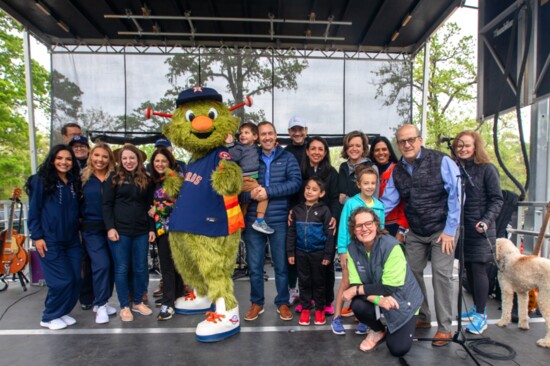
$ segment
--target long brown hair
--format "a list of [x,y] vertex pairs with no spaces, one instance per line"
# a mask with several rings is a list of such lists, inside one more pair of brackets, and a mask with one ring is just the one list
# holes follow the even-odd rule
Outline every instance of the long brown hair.
[[88,157],[86,166],[84,168],[81,176],[82,186],[84,186],[89,180],[94,172],[94,170],[91,162],[91,158],[95,150],[100,148],[108,152],[109,159],[109,163],[107,172],[107,176],[113,171],[115,170],[115,159],[114,154],[108,144],[101,141],[96,141],[94,146],[91,150]]
[[456,152],[458,146],[459,140],[464,136],[469,136],[473,138],[474,142],[474,153],[473,157],[474,163],[478,165],[490,163],[490,159],[488,154],[485,148],[485,143],[483,139],[479,133],[475,131],[470,130],[466,130],[459,133],[455,138],[452,145]]
[[[134,182],[129,182],[137,185],[141,190],[145,190],[149,183],[149,178],[145,169],[142,154],[138,148],[130,144],[126,144],[120,149],[118,153],[119,159],[119,163],[112,181],[113,185],[117,185],[121,186],[128,178],[132,178]],[[136,155],[138,163],[133,175],[128,172],[123,166],[121,161],[122,153],[127,150],[130,151]]]
[[152,155],[150,161],[150,172],[152,180],[155,184],[161,181],[163,177],[158,173],[154,167],[154,162],[157,155],[163,155],[168,161],[168,168],[173,170],[177,168],[177,164],[175,159],[172,153],[167,149],[163,147],[159,147]]

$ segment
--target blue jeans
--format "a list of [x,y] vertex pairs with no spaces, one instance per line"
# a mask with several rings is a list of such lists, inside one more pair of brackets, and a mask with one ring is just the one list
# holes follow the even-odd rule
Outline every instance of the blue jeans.
[[141,303],[143,296],[147,290],[148,278],[148,265],[147,261],[149,245],[148,244],[148,235],[146,234],[135,236],[127,236],[119,234],[120,240],[115,242],[109,240],[115,268],[115,281],[117,293],[121,308],[129,306],[129,275],[131,272],[133,284],[132,288],[133,292],[133,302],[137,304]]
[[275,272],[275,282],[277,293],[274,301],[276,306],[288,305],[289,301],[286,248],[287,223],[269,223],[274,230],[274,234],[269,235],[261,233],[253,229],[249,226],[246,230],[245,235],[245,239],[247,255],[247,260],[250,277],[251,288],[250,301],[255,304],[262,306],[265,304],[264,291],[264,270],[266,242],[269,238],[271,254]]

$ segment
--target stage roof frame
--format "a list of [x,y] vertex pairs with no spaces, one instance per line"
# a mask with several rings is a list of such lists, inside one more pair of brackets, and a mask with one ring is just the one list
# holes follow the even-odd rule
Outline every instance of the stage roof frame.
[[235,48],[311,50],[368,53],[416,54],[435,31],[455,10],[463,4],[465,0],[308,0],[278,1],[224,0],[94,0],[0,0],[0,7],[26,27],[35,37],[54,51],[60,47],[83,46],[93,49],[98,46],[104,47],[143,48],[158,47],[204,47],[208,48],[225,47]]

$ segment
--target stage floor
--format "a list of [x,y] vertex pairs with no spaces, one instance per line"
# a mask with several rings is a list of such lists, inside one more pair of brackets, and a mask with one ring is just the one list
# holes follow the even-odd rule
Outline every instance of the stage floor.
[[[410,352],[401,361],[391,356],[385,345],[368,354],[361,352],[358,347],[363,337],[354,334],[355,323],[353,318],[345,319],[347,334],[339,337],[332,333],[329,326],[298,326],[298,315],[291,321],[282,321],[278,316],[273,300],[275,292],[272,267],[268,264],[266,270],[270,277],[266,285],[266,311],[256,321],[248,322],[241,320],[241,332],[223,342],[207,344],[196,342],[194,333],[196,324],[204,319],[202,315],[175,315],[170,321],[156,321],[157,307],[152,316],[142,316],[136,313],[134,322],[124,323],[115,315],[108,324],[100,325],[95,324],[93,311],[82,311],[78,304],[71,314],[79,323],[64,330],[50,331],[40,327],[39,323],[47,288],[32,286],[25,293],[18,283],[10,283],[8,290],[0,293],[0,365],[96,365],[100,364],[175,365],[351,365],[363,363],[382,365],[475,365],[460,345],[452,342],[448,347],[434,348],[430,342],[415,342]],[[516,323],[502,329],[494,325],[500,316],[499,303],[489,299],[487,311],[490,325],[484,336],[513,348],[517,354],[513,361],[499,361],[478,357],[480,362],[487,361],[494,365],[548,365],[550,350],[538,347],[534,341],[543,337],[546,331],[545,323],[541,318],[531,319],[529,331],[518,330]],[[241,318],[249,307],[249,278],[235,280],[235,291],[240,304]],[[152,295],[158,284],[158,277],[152,274],[149,289],[150,305],[154,303]],[[431,329],[417,331],[416,337],[431,337],[436,329],[434,321]],[[484,351],[505,354],[505,349],[482,345]],[[431,292],[431,275],[428,268],[425,275],[427,286]],[[467,340],[476,339],[481,337],[466,333]],[[469,308],[472,300],[466,294],[465,301]],[[458,281],[455,273],[454,289],[457,294]],[[110,303],[118,308],[115,295]]]

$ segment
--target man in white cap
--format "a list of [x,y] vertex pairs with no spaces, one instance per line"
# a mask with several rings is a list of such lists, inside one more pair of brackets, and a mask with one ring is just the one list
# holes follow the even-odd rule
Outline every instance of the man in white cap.
[[[302,161],[305,154],[305,149],[307,138],[308,129],[304,118],[297,115],[295,115],[290,118],[288,126],[288,133],[291,140],[290,144],[286,146],[285,151],[290,152],[295,157],[298,162],[298,164],[301,168]],[[295,265],[287,265],[288,272],[289,296],[291,305],[298,301],[299,297],[299,291],[297,285],[297,270]],[[299,192],[289,197],[290,207],[292,207],[300,202]]]
[[286,146],[285,151],[292,153],[295,157],[298,162],[298,165],[301,166],[301,163],[305,154],[305,144],[307,139],[308,129],[305,121],[303,117],[295,115],[290,118],[288,126],[288,133],[291,140],[290,144]]

